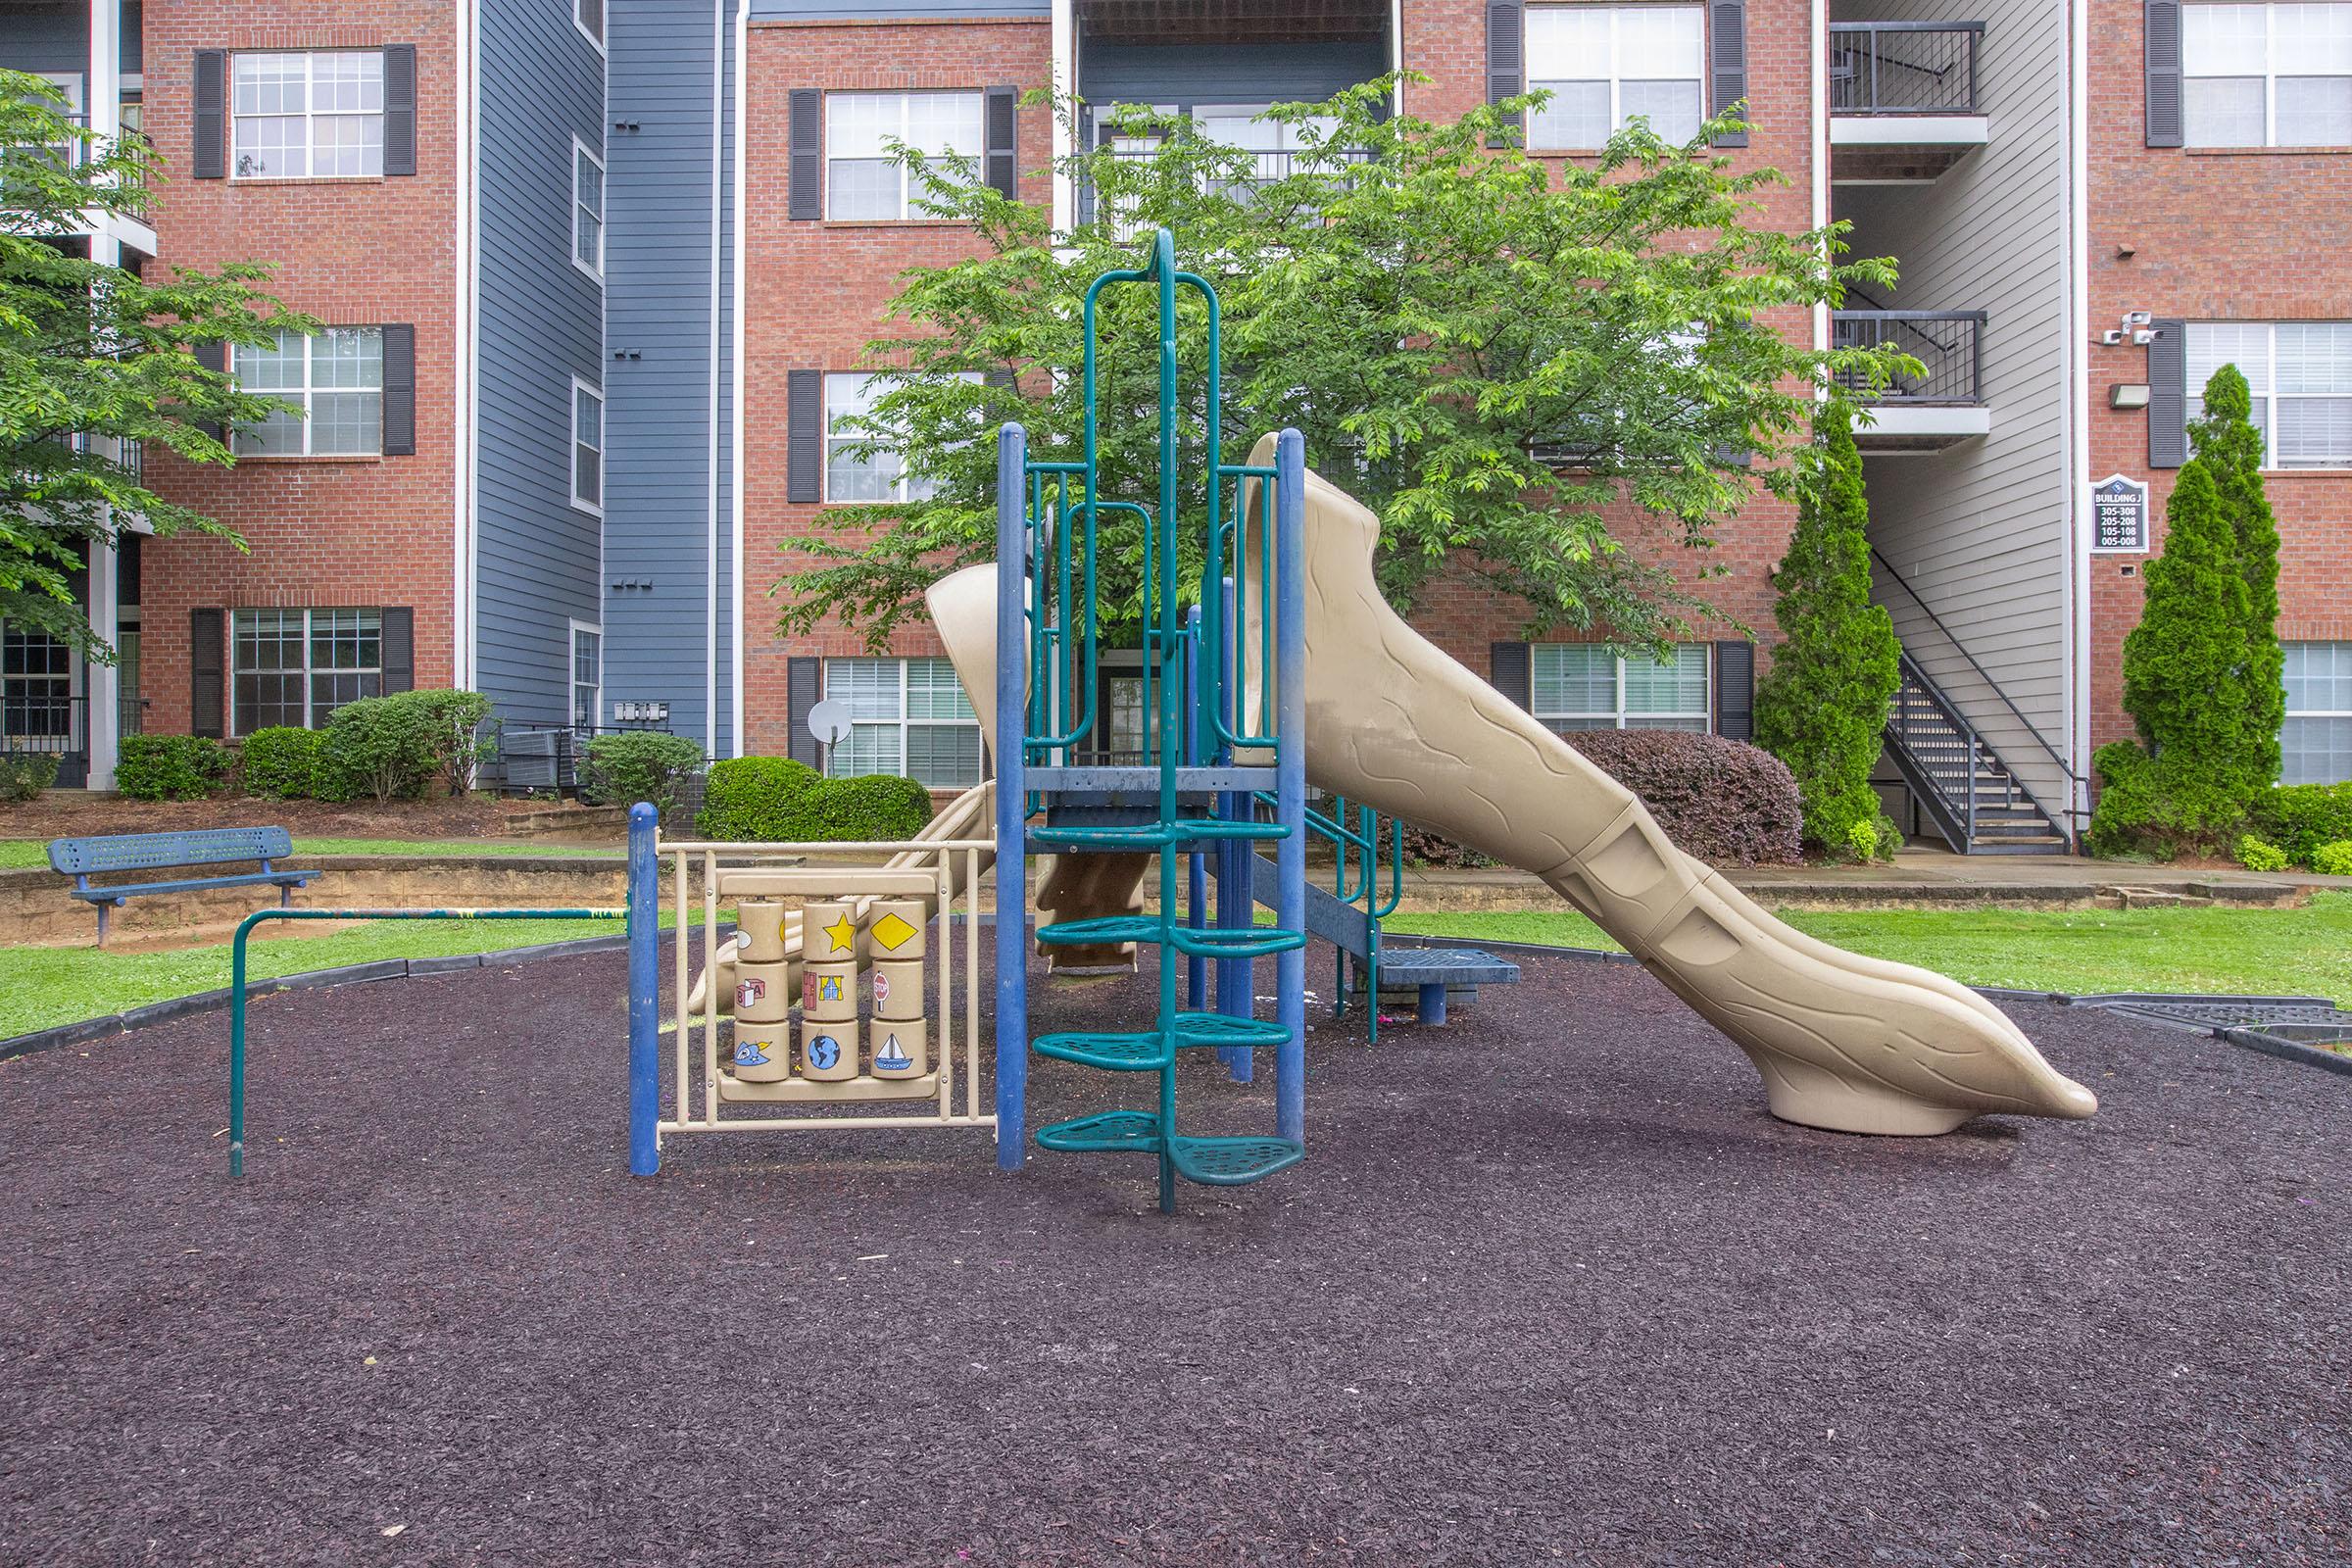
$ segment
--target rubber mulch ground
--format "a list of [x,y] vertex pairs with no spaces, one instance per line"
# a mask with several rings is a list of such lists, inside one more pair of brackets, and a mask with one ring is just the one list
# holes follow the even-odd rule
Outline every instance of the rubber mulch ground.
[[[1180,1214],[1157,1214],[1143,1160],[1034,1153],[1025,1176],[998,1177],[985,1132],[673,1139],[660,1180],[625,1175],[618,955],[258,1002],[251,1165],[241,1187],[224,1179],[225,1019],[216,1014],[0,1065],[8,1246],[0,1250],[0,1561],[12,1564],[2297,1564],[2352,1558],[2351,1081],[2087,1009],[2018,1008],[2048,1055],[2106,1100],[2091,1124],[1987,1119],[1937,1141],[1860,1140],[1775,1123],[1743,1059],[1637,969],[1543,959],[1438,1030],[1315,1031],[1307,1163],[1254,1189],[1182,1189]],[[1270,1089],[1222,1085],[1204,1058],[1184,1085],[1195,1131],[1269,1126]],[[1106,1074],[1039,1061],[1033,1121],[1107,1104]],[[1037,1022],[1138,1012],[1143,986],[1055,992]]]

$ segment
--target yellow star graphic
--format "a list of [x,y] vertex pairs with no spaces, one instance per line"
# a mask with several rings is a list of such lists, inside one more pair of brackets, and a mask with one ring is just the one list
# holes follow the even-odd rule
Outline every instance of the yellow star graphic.
[[856,926],[845,913],[831,926],[821,929],[832,943],[829,953],[836,954],[854,951],[856,932]]

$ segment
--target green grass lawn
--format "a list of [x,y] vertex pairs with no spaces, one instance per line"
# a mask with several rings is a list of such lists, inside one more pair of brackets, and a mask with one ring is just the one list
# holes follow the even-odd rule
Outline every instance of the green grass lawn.
[[[228,985],[231,947],[222,945],[149,954],[86,948],[0,947],[0,971],[10,978],[0,992],[0,1039]],[[256,937],[247,945],[250,979],[396,958],[454,956],[620,933],[620,920],[377,921],[312,938]]]
[[[2319,893],[2306,907],[2052,911],[1902,907],[1862,911],[1781,910],[1784,919],[1822,940],[1853,951],[1934,969],[1970,984],[2083,994],[2128,991],[2318,995],[2341,1001],[2352,997],[2352,893]],[[1609,949],[1618,947],[1581,914],[1562,911],[1400,914],[1384,923],[1385,931]]]
[[[295,838],[294,856],[384,855],[521,857],[619,857],[621,848],[539,843],[506,844],[464,839],[427,841],[321,838]],[[0,869],[47,866],[47,841],[0,840]]]

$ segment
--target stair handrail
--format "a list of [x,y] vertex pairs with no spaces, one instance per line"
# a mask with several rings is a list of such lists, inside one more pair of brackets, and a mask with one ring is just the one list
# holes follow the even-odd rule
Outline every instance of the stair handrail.
[[[1872,559],[1902,588],[1987,688],[1995,695],[2030,737],[2040,747],[2070,782],[2080,784],[2087,782],[2047,740],[1962,642],[1874,544],[1870,547]],[[1939,708],[1946,708],[1921,665],[1911,661]],[[2081,814],[2070,808],[2066,815]],[[1907,652],[1901,657],[1911,660]]]

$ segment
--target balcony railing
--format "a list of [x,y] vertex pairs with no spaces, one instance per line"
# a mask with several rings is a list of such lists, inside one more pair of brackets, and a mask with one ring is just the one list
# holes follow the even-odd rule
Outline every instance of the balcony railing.
[[0,755],[40,755],[65,756],[80,753],[83,743],[82,715],[86,701],[83,697],[19,689],[0,692]]
[[1832,318],[1832,346],[1838,349],[1890,347],[1920,362],[1923,373],[1897,376],[1890,384],[1872,393],[1860,375],[1840,374],[1840,381],[1858,394],[1886,403],[1972,406],[1982,404],[1982,343],[1985,312],[1916,312],[1882,310],[1834,311]]
[[[1254,191],[1279,182],[1304,170],[1336,163],[1344,165],[1368,162],[1373,155],[1367,150],[1270,150],[1235,149],[1251,161],[1250,172],[1244,176],[1213,181],[1218,190],[1244,201]],[[1098,196],[1091,183],[1081,183],[1077,194],[1079,222],[1093,221]],[[1108,155],[1120,161],[1147,161],[1158,155],[1154,147],[1114,150]],[[1143,232],[1138,220],[1124,220],[1120,225],[1122,234]]]
[[1833,23],[1829,35],[1829,85],[1832,113],[1839,115],[1979,115],[1978,57],[1984,23]]

